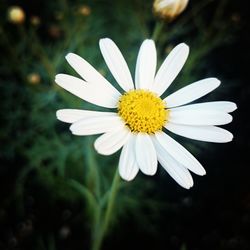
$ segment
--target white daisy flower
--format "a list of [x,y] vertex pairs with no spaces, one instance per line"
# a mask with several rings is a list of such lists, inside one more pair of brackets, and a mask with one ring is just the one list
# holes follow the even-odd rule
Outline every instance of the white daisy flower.
[[221,143],[231,141],[233,136],[230,132],[215,125],[225,125],[233,120],[229,113],[236,109],[236,105],[232,102],[222,101],[185,105],[209,93],[220,85],[220,81],[215,78],[207,78],[193,83],[176,91],[163,99],[161,97],[179,73],[188,57],[189,48],[185,43],[180,44],[173,49],[156,73],[157,54],[154,41],[147,39],[141,45],[137,59],[135,74],[135,85],[128,67],[119,49],[112,40],[106,38],[100,40],[100,49],[106,63],[117,82],[124,91],[123,94],[113,86],[97,71],[87,62],[76,54],[70,53],[66,56],[66,60],[83,79],[64,74],[56,74],[56,83],[71,93],[86,101],[102,107],[113,108],[114,112],[106,112],[72,109],[57,110],[57,118],[63,122],[72,123],[70,129],[73,134],[81,136],[99,134],[103,134],[95,141],[94,146],[98,153],[105,155],[110,155],[122,148],[119,163],[119,173],[124,180],[132,181],[140,170],[147,175],[154,175],[157,170],[157,160],[173,179],[183,187],[188,189],[193,186],[193,180],[189,170],[198,175],[205,175],[205,170],[195,157],[180,144],[164,132],[168,130],[179,135],[196,140]]

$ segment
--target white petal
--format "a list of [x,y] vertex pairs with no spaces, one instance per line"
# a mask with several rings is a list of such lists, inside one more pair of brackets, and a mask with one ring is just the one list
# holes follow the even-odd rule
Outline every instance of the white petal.
[[113,116],[117,113],[109,112],[103,112],[86,110],[72,109],[61,109],[56,112],[57,119],[64,122],[69,123],[73,123],[80,120],[84,118],[98,117],[103,116]]
[[158,160],[162,166],[177,183],[181,186],[187,189],[188,189],[193,186],[193,180],[191,175],[189,171],[183,165],[178,162],[168,153],[167,153],[157,140],[154,140],[154,144],[156,149],[157,155]]
[[104,88],[109,90],[109,92],[119,93],[99,72],[90,64],[85,60],[79,56],[73,53],[69,53],[65,58],[72,67],[86,82],[91,83],[96,85],[97,89],[100,87]]
[[124,145],[120,156],[119,163],[119,172],[121,177],[125,180],[130,181],[134,179],[137,174],[139,170],[138,164],[137,164],[135,156],[135,136],[132,134],[131,133],[128,142]]
[[137,89],[151,89],[153,84],[155,75],[157,59],[157,55],[154,41],[152,40],[146,39],[142,44],[139,51],[136,64],[135,79],[136,90]]
[[218,127],[212,126],[191,126],[187,125],[175,124],[170,122],[166,124],[165,128],[174,133],[188,138],[197,140],[202,141],[210,142],[223,143],[232,141],[233,137],[233,135],[228,131],[224,129]]
[[135,88],[134,87],[133,82],[130,71],[126,62],[119,49],[116,45],[112,40],[108,38],[103,38],[105,39],[101,39],[99,43],[101,52],[107,65],[109,68],[112,74],[120,86],[126,91],[128,91]]
[[115,129],[121,126],[121,124],[124,124],[118,115],[112,115],[114,116],[107,115],[109,116],[90,117],[90,118],[83,119],[74,123],[70,126],[70,129],[74,135],[88,135],[99,134],[114,130]]
[[189,103],[207,94],[212,91],[220,85],[220,81],[218,79],[214,78],[207,78],[202,80],[201,80],[184,87],[170,95],[164,99],[168,108],[170,108],[178,106]]
[[192,154],[188,151],[180,144],[166,134],[162,132],[154,134],[156,138],[160,144],[164,149],[167,152],[175,159],[180,163],[193,172],[198,175],[205,175],[205,170],[202,166]]
[[149,175],[153,175],[156,173],[157,169],[157,158],[155,149],[152,141],[150,136],[148,134],[144,133],[138,133],[136,137],[135,149],[136,155],[136,159],[140,169],[144,174]]
[[228,113],[232,112],[237,109],[237,107],[235,103],[227,101],[215,101],[213,102],[208,102],[192,104],[174,108],[172,110],[176,111],[193,110],[198,110],[202,111],[211,110],[224,112]]
[[164,8],[175,3],[177,1],[175,0],[162,0],[164,1],[160,1],[158,4],[158,7],[159,9]]
[[94,146],[98,153],[104,155],[110,155],[116,152],[126,143],[128,139],[130,134],[130,130],[123,125],[124,126],[120,126],[114,130],[107,132],[99,137],[96,141],[95,140]]
[[74,70],[87,82],[97,83],[104,84],[108,83],[109,84],[107,80],[90,64],[85,60],[81,57],[73,53],[68,53],[65,58]]
[[186,61],[187,58],[189,53],[189,48],[186,44],[182,43],[178,45],[170,52],[170,53],[162,64],[156,75],[152,89],[152,91],[156,92],[158,95],[162,95],[174,80],[181,70]]
[[97,85],[99,84],[92,83],[88,83],[78,78],[65,74],[58,74],[57,76],[56,74],[55,82],[60,86],[71,93],[86,101],[102,107],[113,108],[117,107],[119,96],[120,98],[120,93],[114,88],[110,88],[104,85],[100,86]]
[[231,122],[232,121],[232,117],[230,114],[222,112],[217,111],[205,110],[179,110],[171,109],[169,115],[169,121],[173,123],[179,124],[194,125],[223,125]]

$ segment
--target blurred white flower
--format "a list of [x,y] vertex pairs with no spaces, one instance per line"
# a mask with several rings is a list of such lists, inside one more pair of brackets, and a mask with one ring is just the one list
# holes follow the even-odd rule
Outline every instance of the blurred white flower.
[[76,54],[70,53],[66,56],[66,60],[83,79],[64,74],[58,74],[55,79],[56,83],[68,91],[84,100],[99,106],[116,109],[112,112],[105,112],[71,109],[57,110],[57,118],[63,122],[72,123],[70,129],[73,134],[82,136],[87,135],[102,134],[94,143],[95,148],[100,154],[110,155],[122,148],[119,163],[119,171],[122,178],[128,181],[132,180],[140,170],[147,175],[154,175],[157,170],[157,160],[170,175],[183,187],[188,189],[193,186],[193,180],[189,170],[199,175],[205,175],[205,170],[190,152],[164,132],[165,129],[182,136],[196,140],[221,143],[231,141],[233,136],[230,132],[215,125],[225,125],[233,120],[229,112],[236,110],[236,105],[231,102],[222,101],[185,105],[209,93],[220,85],[220,81],[215,78],[209,78],[198,81],[184,87],[162,99],[161,97],[179,73],[188,57],[189,48],[185,43],[180,44],[173,49],[156,74],[156,64],[157,60],[155,44],[153,40],[145,40],[141,45],[137,59],[135,75],[135,86],[126,62],[118,48],[112,40],[106,38],[100,40],[100,48],[105,61],[111,72],[124,93],[115,88],[98,72],[87,62]]
[[161,18],[169,20],[172,20],[182,13],[185,9],[187,5],[189,0],[155,0],[153,5],[153,9],[155,13],[161,17]]

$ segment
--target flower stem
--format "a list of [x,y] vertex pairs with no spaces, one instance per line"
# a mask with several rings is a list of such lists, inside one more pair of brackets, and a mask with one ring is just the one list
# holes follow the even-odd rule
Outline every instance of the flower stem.
[[112,214],[112,210],[113,210],[116,197],[119,188],[120,178],[119,174],[118,169],[117,169],[114,176],[111,188],[109,192],[109,195],[107,203],[107,207],[104,218],[103,229],[103,234],[105,234],[109,225],[111,216]]
[[93,144],[93,140],[90,136],[87,140],[89,146],[87,148],[87,162],[89,167],[88,171],[88,175],[86,177],[87,185],[88,187],[97,198],[98,200],[100,196],[100,176],[96,160],[94,152],[92,147],[90,146]]
[[152,38],[155,42],[156,42],[159,37],[160,34],[164,26],[164,22],[162,21],[158,22],[157,22],[153,31]]
[[119,185],[120,179],[118,169],[117,169],[114,176],[111,187],[110,188],[108,197],[106,205],[106,209],[104,212],[104,216],[103,220],[100,220],[99,223],[97,221],[97,226],[94,237],[92,239],[92,250],[100,250],[102,242],[106,233],[107,233],[108,227],[110,223],[113,209],[114,207],[116,197],[119,189]]

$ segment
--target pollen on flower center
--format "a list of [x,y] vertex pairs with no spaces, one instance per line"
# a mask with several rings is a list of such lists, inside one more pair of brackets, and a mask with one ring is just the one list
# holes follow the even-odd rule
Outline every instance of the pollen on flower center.
[[164,101],[155,94],[149,91],[145,90],[132,90],[121,96],[118,105],[118,113],[125,122],[132,132],[138,132],[153,133],[162,129],[168,119],[169,111],[165,109],[165,105]]

